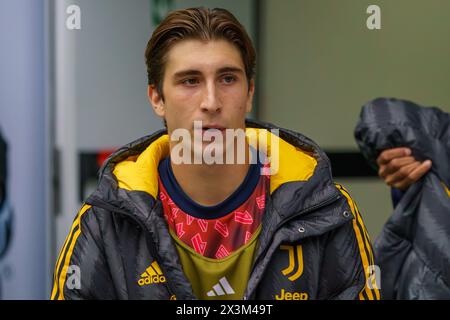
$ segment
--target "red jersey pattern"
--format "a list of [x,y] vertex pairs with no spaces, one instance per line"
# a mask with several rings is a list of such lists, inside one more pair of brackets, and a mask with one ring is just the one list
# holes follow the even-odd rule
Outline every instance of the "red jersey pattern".
[[160,180],[159,183],[160,192],[159,197],[163,203],[164,215],[171,231],[182,241],[188,246],[194,249],[197,253],[209,258],[218,259],[223,259],[246,244],[260,225],[265,207],[265,196],[269,181],[269,175],[261,175],[259,179],[258,183],[250,197],[236,209],[225,216],[215,219],[200,219],[188,214],[179,208],[170,197]]

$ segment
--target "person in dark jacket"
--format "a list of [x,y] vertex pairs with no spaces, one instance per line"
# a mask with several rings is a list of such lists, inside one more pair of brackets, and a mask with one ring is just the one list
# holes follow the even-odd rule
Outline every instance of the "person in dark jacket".
[[[255,52],[246,31],[231,13],[222,9],[195,8],[171,12],[155,30],[147,46],[146,55],[149,82],[148,95],[155,112],[166,122],[166,129],[139,139],[119,149],[103,164],[97,189],[85,202],[76,217],[56,263],[51,299],[272,299],[276,300],[349,299],[372,300],[381,299],[371,243],[358,208],[344,187],[334,183],[328,158],[314,142],[301,134],[266,123],[245,120],[245,115],[251,110],[254,87]],[[197,133],[201,139],[214,136],[215,156],[232,162],[189,162],[194,156],[203,156],[211,150],[205,139],[196,140]],[[228,136],[229,129],[232,133],[244,132],[244,149],[234,144],[237,138]],[[187,132],[189,138],[174,141]],[[233,161],[242,154],[245,162]]]
[[[448,250],[450,243],[450,159],[450,115],[435,107],[424,107],[409,101],[396,99],[378,98],[366,104],[363,108],[360,119],[355,130],[355,137],[362,152],[374,168],[378,166],[380,176],[393,187],[395,209],[375,243],[375,252],[381,271],[383,298],[390,299],[450,299],[450,255]],[[404,170],[397,170],[399,165],[404,165]]]

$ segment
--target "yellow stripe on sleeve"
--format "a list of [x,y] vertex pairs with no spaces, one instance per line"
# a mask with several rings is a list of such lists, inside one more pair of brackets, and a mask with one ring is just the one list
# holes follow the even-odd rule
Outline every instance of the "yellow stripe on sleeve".
[[345,196],[353,214],[355,218],[353,221],[353,227],[357,241],[364,270],[365,277],[366,281],[364,288],[359,295],[360,300],[366,300],[362,292],[365,292],[369,300],[380,300],[380,294],[379,290],[376,285],[372,280],[371,282],[373,289],[369,288],[366,284],[370,281],[369,278],[369,266],[374,265],[374,260],[369,237],[360,214],[355,203],[354,203],[349,194],[343,186],[336,184],[337,187],[341,193]]
[[[67,271],[69,266],[70,261],[76,241],[81,232],[81,218],[87,211],[92,205],[84,205],[78,213],[73,223],[69,233],[66,239],[63,247],[61,251],[55,268],[54,277],[54,284],[52,289],[51,298],[53,300],[64,300],[63,292],[65,279],[67,275]],[[59,275],[58,275],[64,255],[66,255],[62,269]]]

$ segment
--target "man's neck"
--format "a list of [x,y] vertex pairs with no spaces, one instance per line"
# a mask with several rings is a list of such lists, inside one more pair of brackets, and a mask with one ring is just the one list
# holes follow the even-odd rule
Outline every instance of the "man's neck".
[[175,164],[171,161],[171,167],[174,175],[178,183],[184,192],[195,202],[204,206],[211,206],[219,204],[229,197],[241,184],[244,180],[249,170],[249,156],[246,147],[246,160],[244,164],[214,164],[210,165],[206,164]]

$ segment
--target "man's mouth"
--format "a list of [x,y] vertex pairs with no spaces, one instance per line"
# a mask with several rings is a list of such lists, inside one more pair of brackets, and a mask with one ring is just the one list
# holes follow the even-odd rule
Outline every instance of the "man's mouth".
[[210,140],[215,137],[219,134],[223,137],[225,137],[226,126],[225,128],[225,126],[218,123],[210,122],[194,121],[194,125],[193,132],[194,134],[201,135],[203,141],[204,140],[206,135],[206,141]]
[[219,133],[223,136],[224,136],[226,128],[224,126],[218,125],[212,124],[214,125],[206,125],[202,126],[201,130],[202,137],[206,137],[205,136],[207,132],[209,135],[213,134],[213,136],[218,134]]
[[218,125],[204,125],[206,126],[202,126],[202,130],[204,131],[211,130],[215,130],[224,131],[226,128],[222,126]]

